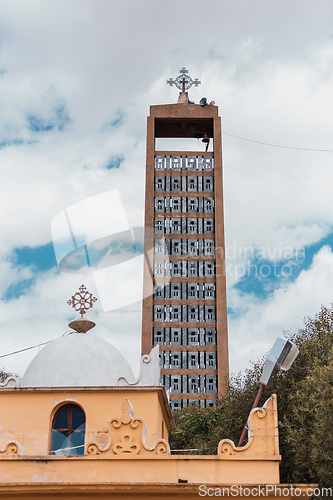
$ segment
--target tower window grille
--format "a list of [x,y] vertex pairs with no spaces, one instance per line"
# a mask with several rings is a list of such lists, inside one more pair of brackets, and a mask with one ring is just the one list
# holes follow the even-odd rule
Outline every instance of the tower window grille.
[[211,177],[205,177],[203,178],[204,184],[204,191],[212,191],[213,189],[213,178]]
[[155,240],[154,244],[154,248],[155,254],[164,254],[164,244],[163,240]]
[[165,178],[163,177],[156,177],[155,180],[155,190],[158,191],[164,191],[165,189]]
[[214,263],[210,262],[205,262],[205,276],[214,276]]
[[188,385],[190,394],[191,393],[198,393],[199,391],[199,381],[198,376],[191,376],[190,375]]
[[[171,358],[170,363],[170,368],[174,369],[175,368],[181,368],[181,353],[177,352],[172,352],[170,358]],[[177,379],[180,379],[180,377],[177,377]]]
[[208,171],[213,169],[213,158],[211,157],[204,157],[202,163],[203,169]]
[[164,342],[164,329],[160,329],[154,328],[154,345],[160,344],[161,346]]
[[204,232],[207,233],[213,233],[214,227],[213,223],[213,219],[204,219]]
[[171,232],[174,233],[180,233],[181,229],[180,220],[181,219],[173,218],[171,220]]
[[206,379],[206,392],[211,393],[217,392],[216,391],[216,377],[214,376],[207,376]]
[[214,321],[215,319],[215,308],[213,307],[206,307],[206,321]]
[[156,218],[158,219],[155,219],[155,233],[163,233],[164,231],[164,219],[160,218]]
[[188,157],[187,160],[187,169],[190,170],[196,170],[197,168],[197,158],[195,157]]
[[214,240],[205,240],[204,243],[204,251],[205,255],[214,255]]
[[192,299],[196,299],[197,297],[197,284],[188,284],[188,298]]
[[188,233],[193,234],[195,234],[197,231],[197,220],[195,219],[188,219]]
[[180,255],[181,253],[181,241],[179,240],[172,240],[172,254],[175,255]]
[[179,212],[180,210],[180,198],[172,198],[172,210],[170,211],[175,212]]
[[163,298],[164,298],[164,292],[163,294],[164,288],[162,285],[156,284],[154,286],[155,290],[155,294],[154,294],[156,299]]
[[212,212],[213,210],[213,200],[210,198],[204,198],[204,208],[205,212]]
[[164,170],[165,167],[164,166],[165,158],[163,157],[156,157],[155,160],[155,169],[158,170]]
[[171,400],[170,402],[172,412],[173,411],[181,409],[181,400]]
[[188,344],[191,345],[199,345],[199,334],[198,329],[189,329],[188,334]]
[[194,276],[193,277],[197,276],[197,262],[188,262],[188,276],[190,277]]
[[156,198],[155,201],[155,209],[158,211],[163,212],[164,210],[164,198]]
[[215,329],[207,329],[206,332],[206,344],[209,345],[215,345],[216,343],[216,333]]
[[181,276],[181,263],[176,261],[174,261],[171,263],[172,267],[172,276],[177,277]]
[[164,277],[164,261],[155,261],[154,264],[154,276]]
[[216,354],[215,352],[209,353],[207,351],[206,356],[206,368],[209,369],[215,369],[216,367]]
[[191,255],[197,255],[198,253],[198,244],[196,240],[189,240],[188,245],[188,254]]
[[209,298],[211,299],[215,298],[215,285],[213,284],[206,284],[205,287],[205,298]]
[[162,306],[154,306],[154,320],[157,321],[164,321],[164,314],[165,316],[164,307]]
[[197,178],[195,177],[189,177],[188,180],[188,191],[197,191]]
[[180,178],[178,177],[171,177],[171,181],[172,191],[180,191],[181,184],[180,182]]
[[181,306],[172,306],[170,307],[171,311],[171,321],[181,321]]
[[181,345],[181,329],[171,329],[171,345]]
[[181,284],[171,284],[171,298],[176,299],[180,299],[181,295]]
[[174,156],[176,157],[171,157],[171,170],[181,170],[181,157],[179,156]]
[[181,393],[181,382],[180,378],[176,377],[173,380],[172,378],[171,387],[171,392],[174,393]]
[[192,321],[198,321],[198,307],[196,306],[189,306],[189,320]]
[[198,359],[198,354],[197,352],[195,353],[189,353],[188,356],[188,368],[191,369],[197,369],[199,368]]
[[195,198],[189,198],[188,201],[188,212],[197,212],[197,199]]

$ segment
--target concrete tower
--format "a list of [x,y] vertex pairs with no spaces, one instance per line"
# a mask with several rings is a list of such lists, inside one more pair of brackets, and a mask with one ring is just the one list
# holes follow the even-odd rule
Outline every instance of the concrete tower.
[[[142,354],[148,354],[154,345],[160,345],[161,381],[171,392],[171,408],[175,409],[183,407],[187,404],[197,402],[204,406],[214,405],[218,395],[223,393],[225,381],[228,374],[228,346],[223,205],[221,123],[217,107],[213,104],[194,104],[189,101],[187,89],[201,82],[191,79],[184,67],[175,80],[170,79],[167,83],[174,84],[181,90],[177,104],[151,106],[147,127],[146,187],[145,210],[145,254],[151,256],[146,261],[144,272],[143,324],[142,333]],[[159,138],[176,139],[180,146],[176,149],[173,141],[170,150],[158,151],[157,144]],[[188,151],[188,138],[198,138],[196,150]]]

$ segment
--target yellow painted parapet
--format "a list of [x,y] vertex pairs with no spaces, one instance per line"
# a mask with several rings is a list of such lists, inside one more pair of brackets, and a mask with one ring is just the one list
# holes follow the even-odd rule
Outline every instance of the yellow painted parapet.
[[147,427],[143,418],[133,418],[134,414],[134,409],[127,397],[122,405],[122,414],[120,418],[111,418],[108,423],[109,439],[109,443],[104,447],[94,442],[89,442],[86,449],[88,455],[92,455],[105,454],[106,457],[110,455],[116,455],[120,456],[129,455],[170,454],[169,446],[167,441],[163,439],[158,439],[152,447],[147,446],[145,440],[145,436],[147,432]]
[[[233,496],[236,488],[238,496],[256,500],[259,489],[266,488],[269,498],[278,498],[277,488],[289,488],[290,494],[284,495],[285,500],[292,499],[292,485],[281,485],[279,479],[280,456],[278,447],[277,400],[275,394],[266,402],[263,408],[255,408],[249,416],[250,436],[247,445],[238,449],[231,440],[223,440],[219,443],[217,455],[170,455],[167,433],[173,426],[172,417],[163,387],[83,389],[57,390],[46,389],[33,391],[24,389],[0,391],[0,423],[2,430],[0,445],[0,495],[3,500],[34,498],[41,500],[54,500],[60,496],[67,499],[80,500],[85,495],[91,498],[120,498],[124,500],[143,499],[195,499],[224,491],[224,496]],[[50,454],[50,432],[53,416],[59,407],[67,402],[78,404],[84,409],[86,417],[85,454],[71,456]],[[302,497],[309,498],[308,485],[298,485]],[[23,411],[29,406],[30,413]]]
[[[139,443],[140,449],[139,455],[161,452],[169,453],[168,440],[168,433],[173,427],[173,420],[164,387],[156,387],[70,388],[64,390],[51,388],[40,389],[10,388],[0,390],[0,458],[13,454],[23,457],[43,456],[49,458],[53,456],[50,451],[51,445],[51,430],[53,418],[57,410],[63,405],[70,403],[75,404],[84,410],[86,418],[85,444],[93,443],[97,445],[99,456],[109,456],[113,453],[111,449],[115,442],[121,440],[115,436],[129,428],[134,441]],[[134,410],[130,409],[126,416],[126,407],[122,415],[121,408],[122,404],[127,397],[135,411],[134,417],[130,415]],[[117,430],[117,420],[124,421]],[[124,423],[126,418],[131,420],[128,424]],[[85,446],[85,455],[87,455],[87,446]],[[106,450],[111,443],[110,451]]]
[[222,458],[227,457],[236,459],[248,457],[261,457],[267,460],[280,460],[278,434],[277,396],[274,393],[266,402],[262,408],[254,408],[249,415],[248,424],[248,434],[249,438],[247,444],[242,447],[236,447],[232,441],[228,439],[221,440],[218,446],[218,455]]

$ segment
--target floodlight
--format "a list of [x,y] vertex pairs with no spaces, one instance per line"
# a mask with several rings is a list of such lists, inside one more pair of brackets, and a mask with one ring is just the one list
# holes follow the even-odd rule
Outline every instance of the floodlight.
[[260,383],[268,387],[272,385],[277,375],[280,370],[287,371],[289,369],[296,358],[299,352],[297,346],[290,341],[279,337],[275,342],[269,354],[268,354],[260,381]]
[[[270,387],[273,383],[277,375],[280,370],[287,371],[291,366],[299,353],[299,348],[289,340],[278,337],[268,355],[265,363],[260,381],[260,387],[252,407],[253,410],[258,404],[265,386]],[[245,426],[237,446],[241,447],[246,437],[248,430],[247,424]]]

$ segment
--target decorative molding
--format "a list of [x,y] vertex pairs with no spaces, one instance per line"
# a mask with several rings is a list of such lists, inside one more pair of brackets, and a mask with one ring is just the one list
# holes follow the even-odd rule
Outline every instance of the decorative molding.
[[2,383],[0,383],[0,389],[6,388],[10,388],[10,389],[14,388],[18,388],[21,386],[21,382],[20,378],[14,376],[10,376]]
[[160,385],[160,370],[159,351],[159,347],[157,344],[150,352],[150,353],[142,356],[140,362],[140,373],[138,378],[133,383],[129,383],[124,377],[119,377],[117,385],[120,386],[155,386]]
[[4,454],[5,455],[15,455],[19,454],[20,446],[18,442],[14,441],[10,441],[9,443],[8,441],[3,449],[0,448],[0,455]]
[[147,427],[143,418],[133,418],[134,414],[134,410],[129,400],[126,398],[122,404],[121,410],[122,414],[120,418],[112,418],[108,421],[109,443],[104,447],[94,442],[87,443],[87,454],[92,455],[101,454],[121,456],[127,455],[147,455],[151,454],[155,455],[170,454],[169,446],[166,440],[162,439],[157,440],[152,448],[146,445],[145,439],[147,431]]
[[245,446],[239,447],[235,446],[234,442],[228,439],[220,440],[217,452],[220,458],[232,458],[237,459],[241,457],[248,458],[253,457],[266,456],[268,460],[280,460],[278,438],[277,396],[274,393],[265,403],[262,408],[254,408],[250,413],[248,420],[248,433],[249,439]]

